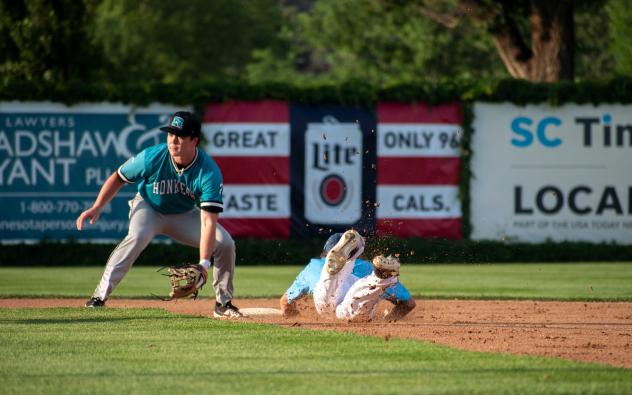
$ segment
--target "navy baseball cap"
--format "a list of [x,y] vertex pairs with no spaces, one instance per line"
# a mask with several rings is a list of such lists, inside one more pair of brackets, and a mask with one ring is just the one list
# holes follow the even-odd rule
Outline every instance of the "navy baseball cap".
[[179,111],[170,116],[167,126],[160,127],[162,131],[182,137],[200,137],[201,131],[201,125],[199,120],[195,114],[187,111]]
[[329,252],[338,242],[341,238],[343,234],[341,233],[333,233],[327,240],[324,246],[323,251],[325,254]]

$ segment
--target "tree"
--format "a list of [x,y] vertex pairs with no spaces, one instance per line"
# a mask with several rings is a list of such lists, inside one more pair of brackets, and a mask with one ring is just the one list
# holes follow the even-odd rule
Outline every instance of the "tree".
[[274,0],[173,0],[169,1],[145,0],[103,0],[97,11],[94,23],[96,40],[115,67],[114,80],[156,80],[165,82],[235,78],[241,77],[247,64],[252,61],[253,51],[269,46],[275,41],[282,22],[280,11]]
[[248,79],[257,81],[287,79],[298,82],[360,80],[376,84],[390,84],[404,81],[497,78],[515,77],[540,82],[580,79],[601,79],[613,76],[615,60],[608,48],[611,39],[608,32],[621,32],[612,39],[621,73],[624,55],[632,51],[629,41],[629,12],[626,0],[609,0],[619,5],[605,10],[605,0],[324,0],[320,0],[311,7],[303,7],[290,15],[278,41],[284,44],[275,49],[267,48],[257,51],[247,70]]
[[501,62],[494,57],[494,47],[484,30],[466,21],[456,29],[448,31],[419,13],[416,4],[393,4],[387,1],[363,0],[318,0],[312,9],[287,14],[288,21],[279,40],[285,44],[275,50],[269,49],[257,52],[255,63],[248,66],[248,77],[255,81],[288,79],[300,83],[323,82],[340,82],[355,79],[378,85],[388,85],[411,81],[496,77],[506,75]]
[[576,42],[574,14],[576,9],[585,9],[596,10],[604,6],[604,0],[458,0],[450,12],[444,12],[437,8],[445,8],[445,1],[437,0],[419,0],[420,12],[450,28],[455,28],[463,18],[469,18],[483,25],[493,38],[495,45],[504,64],[511,76],[535,82],[554,82],[562,79],[573,80],[575,76],[575,54]]
[[2,79],[38,79],[63,81],[73,79],[91,79],[102,63],[101,53],[92,44],[89,26],[97,1],[83,0],[0,0],[0,54],[0,75]]

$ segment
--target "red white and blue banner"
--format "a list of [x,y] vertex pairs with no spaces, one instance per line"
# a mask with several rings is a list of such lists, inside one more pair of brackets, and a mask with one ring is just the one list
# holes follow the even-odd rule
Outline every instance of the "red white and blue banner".
[[462,117],[461,105],[455,103],[435,106],[431,106],[421,103],[386,103],[382,102],[377,105],[378,122],[377,127],[377,229],[379,234],[391,234],[402,237],[413,236],[424,236],[457,239],[461,238],[461,210],[458,192],[459,188],[460,144]]
[[220,216],[220,222],[233,237],[253,236],[268,238],[288,238],[290,229],[290,171],[289,167],[290,143],[289,107],[286,102],[269,100],[256,102],[236,101],[210,104],[206,107],[203,119],[202,129],[206,142],[205,149],[214,159],[222,171],[224,184],[224,211]]
[[458,194],[459,174],[459,145],[462,117],[460,104],[451,104],[431,107],[423,104],[378,103],[377,112],[369,108],[331,106],[297,105],[276,101],[210,103],[205,110],[203,128],[207,141],[207,149],[223,170],[225,187],[225,212],[221,216],[221,223],[236,237],[246,236],[280,238],[325,235],[352,227],[367,235],[380,234],[457,238],[461,237],[461,212]]

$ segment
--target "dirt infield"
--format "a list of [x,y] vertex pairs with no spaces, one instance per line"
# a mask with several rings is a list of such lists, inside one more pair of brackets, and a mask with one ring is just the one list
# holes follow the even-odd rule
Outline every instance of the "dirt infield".
[[[602,363],[620,367],[632,368],[632,303],[552,302],[530,301],[419,300],[417,308],[408,316],[399,322],[391,323],[377,320],[369,323],[351,323],[325,319],[316,316],[306,300],[301,302],[299,316],[287,319],[280,316],[256,316],[242,319],[251,322],[270,323],[286,327],[346,331],[381,337],[386,341],[396,337],[428,341],[466,350],[536,355]],[[212,316],[212,305],[208,299],[194,301],[190,300],[172,301],[111,299],[107,307],[125,307],[130,308],[155,307],[181,314]],[[82,307],[85,299],[0,299],[0,308],[40,307]],[[273,299],[244,299],[234,301],[241,308],[265,307],[278,308],[278,301]]]

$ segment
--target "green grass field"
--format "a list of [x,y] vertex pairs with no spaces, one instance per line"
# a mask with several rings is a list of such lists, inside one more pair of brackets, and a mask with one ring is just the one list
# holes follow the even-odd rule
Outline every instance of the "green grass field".
[[[632,263],[583,263],[579,264],[485,264],[407,265],[402,268],[401,280],[415,297],[430,298],[470,298],[588,300],[632,300]],[[15,268],[0,268],[0,297],[54,296],[59,297],[88,297],[94,289],[102,273],[103,267]],[[237,268],[235,279],[236,297],[279,297],[290,284],[302,268],[297,266],[270,267],[266,266],[245,266]],[[113,297],[145,298],[168,293],[168,280],[151,267],[134,267],[114,292]]]
[[26,310],[0,310],[1,334],[0,341],[3,357],[0,361],[1,392],[5,394],[46,393],[181,394],[256,394],[285,393],[289,394],[452,393],[456,394],[477,393],[485,394],[502,393],[584,393],[623,394],[632,392],[632,371],[596,365],[543,358],[460,351],[423,342],[362,336],[324,331],[285,329],[272,326],[218,321],[200,317],[178,316],[159,310],[112,309],[100,310],[68,309]]
[[[56,394],[79,393],[102,394],[203,394],[207,393],[236,394],[270,393],[305,394],[437,393],[446,394],[488,393],[551,394],[632,394],[632,370],[560,359],[462,351],[419,341],[380,338],[324,331],[284,328],[268,325],[219,321],[201,317],[176,315],[157,309],[67,309],[0,309],[0,394]],[[595,264],[465,265],[442,265],[404,266],[402,280],[416,297],[521,298],[584,300],[632,300],[632,263],[601,263]],[[88,297],[101,275],[102,267],[83,268],[0,268],[0,297],[23,296]],[[236,276],[236,297],[275,297],[280,295],[299,271],[300,267],[239,267]],[[167,292],[167,279],[156,274],[156,268],[138,267],[132,269],[112,297],[146,297]]]

